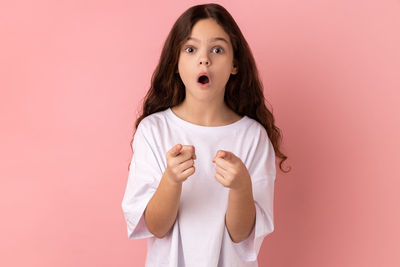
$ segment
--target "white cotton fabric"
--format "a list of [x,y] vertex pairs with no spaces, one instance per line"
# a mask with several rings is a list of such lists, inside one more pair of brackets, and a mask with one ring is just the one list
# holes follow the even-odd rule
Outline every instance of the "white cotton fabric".
[[[258,266],[257,257],[264,237],[274,231],[273,210],[274,183],[276,174],[274,149],[265,129],[260,123],[246,116],[231,124],[213,127],[197,125],[183,120],[169,108],[147,116],[139,124],[134,137],[133,152],[127,184],[122,203],[122,208],[127,225],[128,239],[148,238],[146,267],[159,267],[163,266],[174,267],[211,267]],[[194,161],[195,173],[183,182],[178,215],[171,231],[164,238],[158,238],[148,231],[143,216],[145,208],[156,190],[166,167],[166,153],[178,143],[184,145],[194,145],[197,159]],[[251,235],[242,242],[234,243],[230,237],[225,224],[225,214],[227,209],[229,189],[220,184],[215,178],[215,165],[212,161],[219,149],[232,152],[241,159],[247,168],[251,177],[253,194],[256,210],[256,223]]]

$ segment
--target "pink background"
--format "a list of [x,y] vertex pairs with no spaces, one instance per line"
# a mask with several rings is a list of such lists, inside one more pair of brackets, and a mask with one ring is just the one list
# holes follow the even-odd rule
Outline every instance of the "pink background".
[[[0,192],[1,221],[0,266],[97,266],[144,266],[146,240],[128,240],[121,204],[126,184],[131,156],[130,142],[136,111],[149,86],[151,75],[158,61],[163,43],[173,23],[189,6],[205,2],[195,1],[40,1],[2,0],[0,4],[0,121],[1,125]],[[353,267],[400,266],[399,162],[400,134],[400,0],[304,1],[287,0],[249,1],[220,1],[235,18],[252,49],[265,87],[265,96],[272,105],[277,124],[283,131],[283,150],[288,156],[292,172],[286,175],[278,171],[275,192],[275,232],[265,238],[259,256],[260,266],[289,267]]]

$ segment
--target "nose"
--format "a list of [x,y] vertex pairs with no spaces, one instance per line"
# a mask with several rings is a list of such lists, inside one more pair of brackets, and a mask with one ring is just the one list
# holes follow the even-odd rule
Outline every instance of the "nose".
[[200,59],[200,65],[209,65],[209,60],[207,59]]
[[199,64],[202,65],[206,65],[206,66],[210,65],[210,60],[205,56],[201,56],[201,58],[199,60]]

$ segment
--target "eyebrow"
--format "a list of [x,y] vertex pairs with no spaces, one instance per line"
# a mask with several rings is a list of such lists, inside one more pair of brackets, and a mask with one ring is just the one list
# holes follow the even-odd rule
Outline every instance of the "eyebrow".
[[[227,45],[228,43],[228,42],[225,38],[221,37],[215,37],[213,38],[209,41],[210,43],[218,41],[222,41],[226,43]],[[187,40],[187,41],[192,40],[198,42],[200,42],[200,40],[194,37],[189,37]]]

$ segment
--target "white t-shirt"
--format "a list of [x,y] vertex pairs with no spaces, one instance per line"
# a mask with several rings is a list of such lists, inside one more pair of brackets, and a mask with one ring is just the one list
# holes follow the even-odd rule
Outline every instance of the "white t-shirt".
[[[147,267],[179,267],[258,266],[257,257],[264,237],[274,231],[273,210],[274,183],[276,174],[274,149],[265,129],[260,123],[246,116],[231,124],[222,126],[201,126],[183,120],[169,109],[148,115],[139,124],[135,134],[133,144],[133,154],[126,189],[122,203],[122,207],[127,225],[128,239],[148,238],[146,262]],[[166,167],[166,153],[178,143],[195,146],[195,172],[183,182],[178,214],[172,230],[164,238],[158,238],[149,232],[144,221],[144,210],[157,188]],[[225,224],[225,215],[227,207],[229,190],[215,179],[215,165],[212,161],[219,149],[229,151],[241,159],[247,168],[251,177],[253,194],[256,210],[256,223],[251,235],[242,242],[234,243],[230,237]]]

